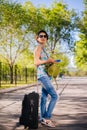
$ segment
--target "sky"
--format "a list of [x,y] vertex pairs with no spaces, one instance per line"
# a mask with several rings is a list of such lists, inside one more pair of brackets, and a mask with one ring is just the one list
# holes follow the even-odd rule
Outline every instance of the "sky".
[[[64,3],[68,4],[69,9],[70,9],[74,8],[77,12],[81,12],[84,8],[83,0],[63,0]],[[54,1],[55,0],[30,0],[34,5],[38,7],[38,6],[42,5],[46,5],[46,7],[50,7],[51,5]],[[13,0],[15,1],[23,3],[27,1],[30,1],[28,0]],[[56,0],[58,1],[60,0]]]

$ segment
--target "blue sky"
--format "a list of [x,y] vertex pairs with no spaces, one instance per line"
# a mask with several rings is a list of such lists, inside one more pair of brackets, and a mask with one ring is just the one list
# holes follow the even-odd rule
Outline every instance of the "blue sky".
[[[75,10],[80,12],[81,11],[82,11],[84,7],[83,2],[83,0],[63,0],[64,2],[65,3],[69,5],[68,8],[69,6],[69,10],[70,9],[74,8]],[[47,8],[48,7],[52,4],[54,0],[30,0],[35,6],[39,6],[43,4],[44,6],[45,4]],[[26,1],[30,1],[28,0],[13,0],[15,1],[23,3]],[[60,0],[56,0],[58,1]]]

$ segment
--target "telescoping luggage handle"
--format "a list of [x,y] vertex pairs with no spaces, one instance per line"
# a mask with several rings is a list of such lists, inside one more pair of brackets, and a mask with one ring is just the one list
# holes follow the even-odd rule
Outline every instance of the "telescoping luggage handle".
[[39,93],[38,86],[39,85],[38,80],[36,84],[37,89],[37,93]]

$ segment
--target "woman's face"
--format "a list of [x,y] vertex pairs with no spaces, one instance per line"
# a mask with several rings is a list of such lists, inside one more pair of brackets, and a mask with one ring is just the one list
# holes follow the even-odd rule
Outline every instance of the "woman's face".
[[41,32],[37,37],[37,41],[42,44],[45,44],[47,41],[47,35],[43,32]]

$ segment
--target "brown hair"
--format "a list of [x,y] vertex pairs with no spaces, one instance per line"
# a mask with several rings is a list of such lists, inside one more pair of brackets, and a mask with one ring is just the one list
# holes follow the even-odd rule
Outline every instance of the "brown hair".
[[48,41],[48,35],[46,31],[44,30],[40,30],[37,34],[38,37],[39,35],[39,34],[43,32],[44,33],[46,34],[47,38]]

